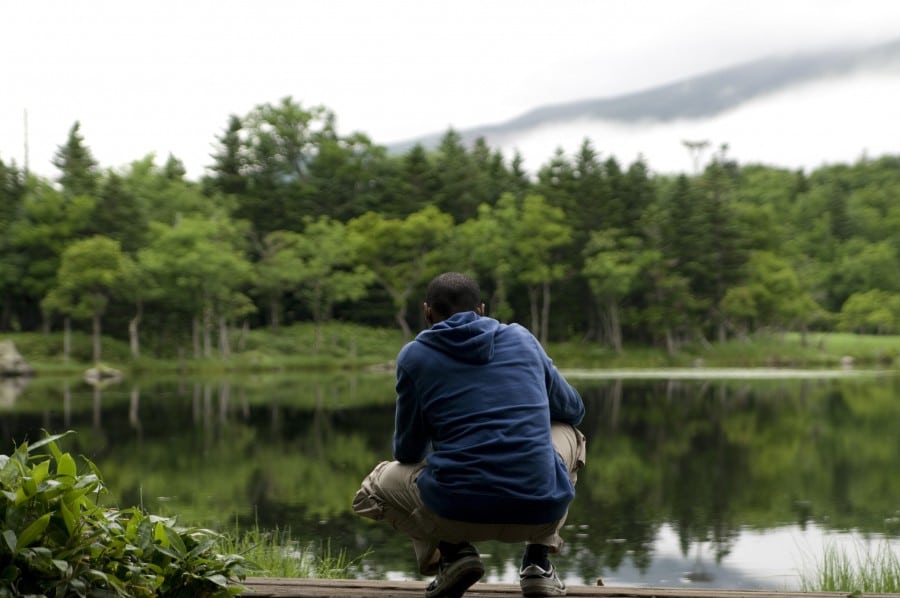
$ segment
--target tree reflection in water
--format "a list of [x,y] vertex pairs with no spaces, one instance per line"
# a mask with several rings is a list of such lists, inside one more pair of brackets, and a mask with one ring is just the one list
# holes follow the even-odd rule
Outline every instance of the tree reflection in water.
[[[900,464],[895,422],[900,421],[900,383],[896,377],[867,379],[736,381],[695,380],[621,381],[576,381],[588,407],[583,429],[589,440],[588,462],[570,513],[565,556],[557,559],[559,567],[574,581],[593,583],[597,577],[610,577],[622,583],[652,584],[664,581],[738,587],[784,587],[782,578],[771,583],[743,574],[729,556],[747,534],[773,534],[792,525],[798,530],[850,530],[875,537],[898,538],[897,516],[900,476],[890,475]],[[361,575],[414,577],[408,545],[390,529],[352,516],[349,504],[361,479],[375,463],[390,456],[393,421],[393,378],[389,375],[342,374],[333,376],[282,375],[256,378],[143,380],[93,388],[76,381],[34,381],[2,415],[4,433],[17,441],[74,428],[66,450],[86,455],[98,465],[111,492],[106,500],[120,506],[142,505],[152,512],[178,515],[181,521],[231,530],[236,526],[288,529],[300,541],[330,540],[332,549],[347,548],[351,555],[374,549]],[[489,579],[512,580],[521,547],[492,543],[483,546]]]

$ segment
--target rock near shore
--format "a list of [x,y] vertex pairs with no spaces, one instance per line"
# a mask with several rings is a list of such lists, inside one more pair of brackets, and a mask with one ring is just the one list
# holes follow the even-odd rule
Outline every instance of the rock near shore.
[[13,342],[9,340],[0,341],[0,377],[13,377],[30,376],[34,373],[33,369],[17,350]]

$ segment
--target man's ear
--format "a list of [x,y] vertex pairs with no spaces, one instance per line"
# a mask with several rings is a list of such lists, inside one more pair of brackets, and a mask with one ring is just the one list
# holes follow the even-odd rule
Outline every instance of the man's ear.
[[433,325],[433,321],[432,310],[427,302],[423,303],[424,317],[426,322],[429,326]]
[[484,316],[485,314],[485,305],[486,304],[482,303],[477,307],[476,306],[475,312],[480,316]]

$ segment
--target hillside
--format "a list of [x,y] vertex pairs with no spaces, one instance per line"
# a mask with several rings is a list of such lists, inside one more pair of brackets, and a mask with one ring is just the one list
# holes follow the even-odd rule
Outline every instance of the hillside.
[[[694,120],[707,119],[736,109],[750,102],[819,81],[834,81],[865,73],[884,75],[900,74],[900,39],[889,43],[863,48],[831,50],[808,54],[772,57],[622,95],[541,106],[504,122],[475,127],[458,131],[466,144],[484,136],[490,145],[515,145],[514,141],[539,127],[565,125],[569,123],[599,121],[623,124],[645,123],[664,123],[679,120]],[[427,148],[435,147],[445,132],[441,131],[389,145],[388,150],[401,153],[419,142]]]

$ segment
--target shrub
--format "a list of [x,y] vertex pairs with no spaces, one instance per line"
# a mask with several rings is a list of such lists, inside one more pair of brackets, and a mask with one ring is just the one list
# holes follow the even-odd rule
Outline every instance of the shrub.
[[[243,578],[253,567],[243,556],[217,553],[215,549],[221,538],[210,530],[176,525],[175,519],[149,515],[136,508],[118,509],[99,506],[97,498],[106,491],[96,465],[84,458],[90,472],[79,475],[74,459],[67,453],[62,453],[55,442],[64,435],[54,435],[30,445],[23,443],[10,455],[0,455],[0,530],[0,598],[40,594],[51,596],[179,596],[224,597],[241,593],[242,587],[231,582]],[[45,446],[49,454],[37,451]]]

